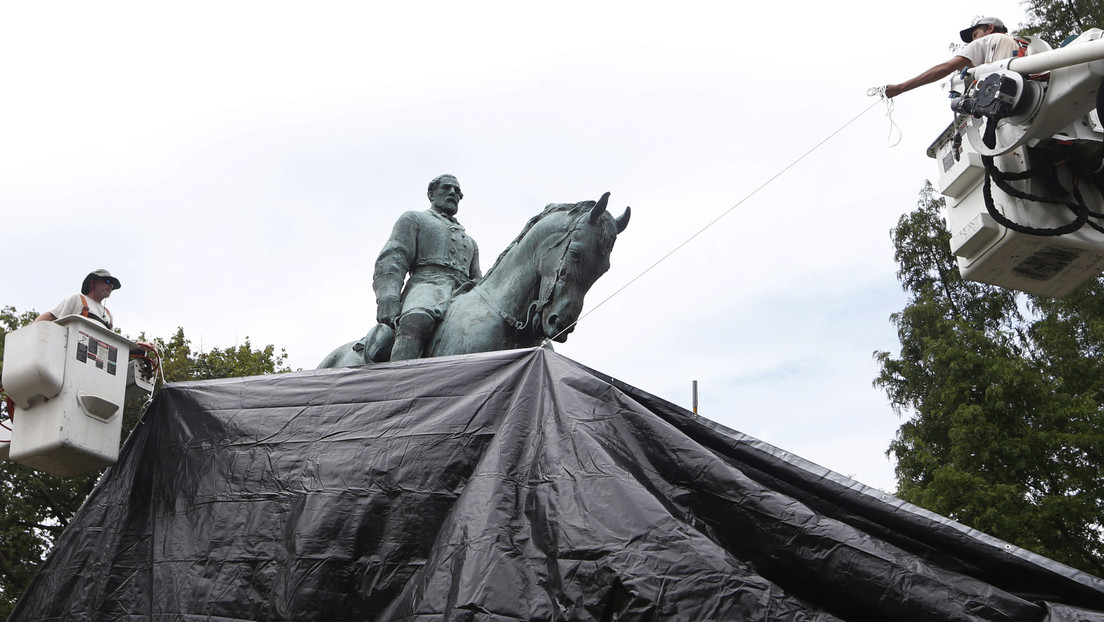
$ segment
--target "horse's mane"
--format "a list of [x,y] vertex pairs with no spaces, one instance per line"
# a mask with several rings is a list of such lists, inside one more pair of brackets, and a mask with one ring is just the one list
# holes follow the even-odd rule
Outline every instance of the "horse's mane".
[[529,220],[518,235],[500,254],[490,269],[484,274],[484,278],[490,275],[512,249],[516,247],[519,243],[536,224],[546,217],[555,214],[566,212],[571,215],[577,215],[581,213],[588,212],[596,205],[596,201],[583,201],[576,203],[556,203],[548,204],[541,213],[537,214]]

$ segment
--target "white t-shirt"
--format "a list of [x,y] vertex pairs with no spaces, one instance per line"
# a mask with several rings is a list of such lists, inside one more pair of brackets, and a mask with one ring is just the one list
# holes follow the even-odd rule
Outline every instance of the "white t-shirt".
[[[57,319],[68,315],[77,314],[81,314],[84,307],[81,294],[72,294],[61,301],[51,312]],[[102,303],[96,301],[86,294],[83,297],[87,303],[89,314],[101,318],[107,322],[109,327],[113,326],[113,319],[110,313]]]
[[1012,37],[1005,33],[993,33],[972,41],[955,53],[969,60],[973,67],[977,67],[986,64],[1012,57],[1019,48],[1019,43]]

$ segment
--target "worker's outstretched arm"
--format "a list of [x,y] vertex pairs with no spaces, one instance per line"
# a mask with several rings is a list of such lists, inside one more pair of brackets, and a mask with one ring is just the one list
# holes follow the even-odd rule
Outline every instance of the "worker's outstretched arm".
[[933,67],[913,78],[899,84],[886,85],[886,96],[891,98],[913,89],[936,81],[951,73],[973,65],[965,56],[954,56],[949,60]]

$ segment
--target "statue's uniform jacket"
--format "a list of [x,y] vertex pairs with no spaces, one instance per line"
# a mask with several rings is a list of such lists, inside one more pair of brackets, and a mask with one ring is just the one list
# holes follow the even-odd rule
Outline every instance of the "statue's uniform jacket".
[[[433,209],[422,211],[409,211],[401,215],[376,261],[373,286],[377,300],[402,296],[402,314],[414,310],[424,311],[438,319],[442,317],[455,290],[468,280],[478,280],[481,276],[476,243],[456,220]],[[410,276],[403,289],[403,280],[409,272]]]

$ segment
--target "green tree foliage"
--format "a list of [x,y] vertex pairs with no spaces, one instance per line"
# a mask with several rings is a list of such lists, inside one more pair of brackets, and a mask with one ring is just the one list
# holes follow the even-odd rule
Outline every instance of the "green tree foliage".
[[893,233],[901,283],[910,296],[906,308],[892,317],[901,341],[901,354],[875,353],[882,369],[874,384],[882,386],[899,415],[907,415],[888,451],[896,456],[899,497],[1023,547],[1097,575],[1104,575],[1104,358],[1104,281],[1096,279],[1062,300],[1041,298],[962,280],[949,247],[949,235],[942,217],[944,202],[928,183],[921,193],[916,211],[903,215]]
[[[6,619],[55,540],[59,536],[99,479],[102,471],[71,478],[59,478],[4,460],[0,465],[0,620]],[[254,350],[248,338],[239,346],[202,352],[194,351],[182,328],[168,339],[155,338],[151,341],[161,353],[161,368],[166,382],[247,376],[287,372],[285,350],[278,351],[271,345]],[[11,306],[0,307],[0,365],[2,365],[3,339],[6,333],[30,323],[37,314],[33,312],[20,313]],[[128,434],[140,418],[144,400],[128,403],[124,412],[123,435]],[[6,409],[0,416],[0,425],[9,425]],[[142,334],[136,341],[148,341]]]
[[[191,343],[185,336],[182,328],[178,328],[176,333],[167,340],[157,338],[152,341],[161,354],[164,375],[167,381],[199,380],[280,373],[290,371],[285,365],[286,353],[283,349],[277,354],[273,345],[269,345],[259,350],[253,350],[248,336],[241,345],[223,350],[215,348],[207,352],[194,352],[191,347]],[[143,334],[138,340],[143,342],[145,338]]]
[[1056,48],[1068,37],[1081,34],[1087,29],[1104,27],[1104,0],[1025,0],[1024,5],[1027,18],[1026,27],[1018,32],[1027,35],[1037,35]]

